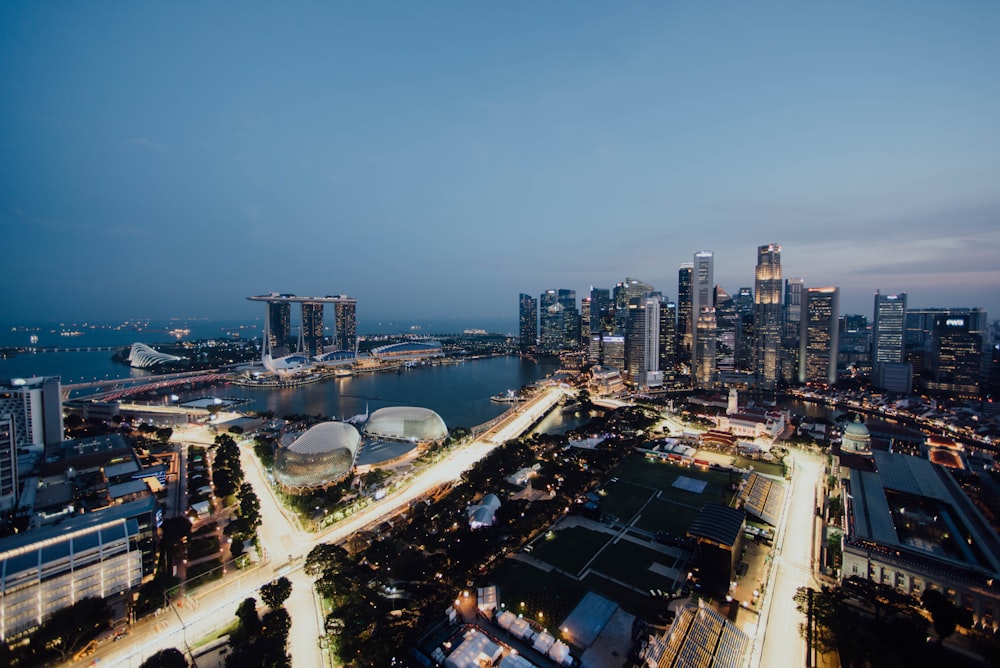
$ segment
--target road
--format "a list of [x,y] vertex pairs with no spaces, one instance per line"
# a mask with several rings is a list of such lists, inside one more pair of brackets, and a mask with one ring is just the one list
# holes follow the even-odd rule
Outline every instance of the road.
[[[158,617],[141,621],[122,642],[104,644],[97,653],[101,666],[139,666],[143,660],[159,650],[174,647],[182,650],[223,629],[235,620],[235,611],[241,601],[249,596],[259,597],[259,587],[284,574],[293,582],[293,594],[286,607],[293,620],[288,644],[294,666],[324,666],[325,658],[319,646],[323,623],[312,594],[312,581],[301,570],[304,557],[317,544],[342,541],[420,498],[441,485],[455,480],[498,445],[520,435],[552,408],[565,393],[561,388],[553,387],[541,391],[513,414],[471,444],[454,450],[446,457],[415,476],[408,485],[322,532],[315,534],[303,531],[294,517],[281,507],[248,444],[241,446],[241,460],[246,480],[252,484],[260,500],[262,523],[258,534],[269,563],[230,574],[213,586],[197,590],[193,599],[179,606],[173,605]],[[87,665],[91,657],[76,665]]]
[[750,666],[806,666],[807,646],[800,632],[800,625],[806,621],[805,616],[797,611],[793,598],[800,587],[817,587],[813,574],[813,525],[815,518],[816,493],[823,471],[822,460],[815,455],[794,450],[788,455],[794,459],[794,471],[784,514],[784,522],[777,539],[767,596],[761,611],[758,635],[753,648]]

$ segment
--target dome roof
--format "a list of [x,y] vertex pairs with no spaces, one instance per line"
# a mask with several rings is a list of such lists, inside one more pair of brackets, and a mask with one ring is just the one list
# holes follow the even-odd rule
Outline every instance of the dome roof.
[[286,448],[280,448],[276,453],[274,467],[275,478],[282,484],[289,487],[305,487],[322,486],[341,479],[353,468],[361,440],[359,432],[352,425],[340,422],[328,422],[314,426],[299,437]]
[[856,421],[852,422],[845,426],[844,431],[845,436],[849,434],[857,436],[869,437],[869,429],[859,420]]
[[432,441],[444,439],[448,434],[447,428],[442,418],[435,412],[429,409],[416,407],[388,407],[374,411],[369,419],[364,428],[366,434],[376,437],[405,440]]

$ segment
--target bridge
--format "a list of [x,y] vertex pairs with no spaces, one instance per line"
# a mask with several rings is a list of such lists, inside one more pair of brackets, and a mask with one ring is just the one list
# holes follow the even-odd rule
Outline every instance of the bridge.
[[80,346],[72,347],[50,346],[18,347],[6,348],[20,354],[51,353],[84,352],[113,352],[129,346],[118,345],[120,346]]
[[192,382],[210,382],[227,379],[232,374],[226,373],[220,373],[220,369],[207,369],[209,370],[192,371],[140,377],[129,377],[63,385],[61,389],[63,401],[69,400],[74,392],[78,392],[90,389],[98,389],[96,393],[87,396],[91,399],[98,398],[109,401],[117,400],[122,397],[147,391],[151,389],[160,389],[168,387],[182,385]]

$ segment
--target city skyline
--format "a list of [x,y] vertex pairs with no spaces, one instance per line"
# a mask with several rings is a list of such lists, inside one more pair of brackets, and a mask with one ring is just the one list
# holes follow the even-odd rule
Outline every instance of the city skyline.
[[839,286],[842,313],[872,314],[872,295],[906,292],[912,307],[979,307],[1000,315],[1000,158],[1000,92],[995,85],[1000,7],[984,3],[896,3],[811,8],[789,3],[729,7],[722,17],[710,7],[639,4],[624,8],[562,3],[497,7],[310,7],[297,12],[263,6],[235,13],[218,6],[46,6],[13,1],[0,8],[7,91],[0,99],[0,132],[7,150],[0,164],[0,221],[9,251],[5,322],[176,316],[260,317],[244,295],[286,290],[302,294],[348,294],[359,300],[358,321],[453,317],[504,319],[516,331],[514,295],[563,288],[582,294],[634,275],[676,301],[678,267],[703,248],[714,254],[714,281],[731,294],[754,283],[754,250],[763,243],[782,245],[782,277],[803,277],[805,287]]

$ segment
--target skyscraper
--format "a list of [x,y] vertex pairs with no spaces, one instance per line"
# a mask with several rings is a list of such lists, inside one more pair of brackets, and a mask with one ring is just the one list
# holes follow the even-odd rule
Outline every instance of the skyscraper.
[[14,506],[16,502],[18,489],[17,460],[17,449],[15,443],[13,420],[10,414],[0,414],[0,510],[8,510]]
[[802,321],[800,341],[800,362],[799,381],[834,385],[836,381],[839,328],[839,289],[835,287],[809,288],[806,292],[805,315]]
[[676,363],[677,331],[677,304],[663,299],[660,306],[660,358],[659,367],[662,372],[672,372]]
[[580,346],[586,348],[589,344],[592,327],[592,303],[590,297],[585,297],[580,300]]
[[540,345],[542,350],[549,353],[556,353],[562,349],[564,337],[562,307],[558,299],[558,291],[551,289],[542,293],[539,298],[540,320]]
[[534,348],[537,344],[538,332],[538,313],[537,300],[525,293],[519,294],[519,345],[521,352],[526,352]]
[[633,383],[642,387],[661,385],[662,377],[659,373],[659,353],[660,303],[658,297],[633,297],[629,304],[629,314],[627,338],[627,362],[629,376]]
[[591,305],[591,333],[613,333],[614,327],[614,314],[609,290],[599,288],[591,287],[590,293]]
[[679,362],[686,362],[690,361],[692,339],[692,299],[693,263],[682,263],[678,272],[678,298],[677,302],[678,316],[677,328],[678,332],[678,339],[677,358]]
[[[692,319],[695,324],[703,311],[714,309],[714,254],[710,251],[701,251],[694,254],[691,291],[692,307]],[[698,346],[697,341],[697,325],[692,330],[692,351],[696,351]]]
[[782,338],[782,355],[780,377],[784,383],[796,383],[799,375],[799,355],[804,282],[803,278],[790,278],[785,281],[783,310],[784,316],[784,324]]
[[310,356],[318,356],[323,353],[324,335],[323,312],[323,303],[303,302],[301,307],[302,319],[302,337],[305,353]]
[[559,289],[557,293],[557,300],[562,308],[563,332],[563,339],[561,348],[565,350],[573,350],[580,348],[580,339],[581,322],[580,313],[576,301],[576,290]]
[[711,387],[715,379],[715,368],[717,352],[716,314],[714,308],[702,308],[697,318],[696,325],[697,333],[695,339],[695,346],[692,359],[692,377],[697,387]]
[[903,361],[906,313],[906,293],[901,293],[897,295],[883,295],[876,291],[874,298],[872,363],[874,367],[882,363],[899,363]]
[[736,370],[736,353],[740,331],[740,318],[737,306],[736,300],[729,296],[721,286],[716,286],[715,290],[716,344],[716,358],[715,367],[717,372],[731,372]]
[[357,342],[356,309],[356,301],[343,296],[342,300],[335,303],[335,326],[336,332],[334,344],[337,350],[350,351],[356,350]]
[[773,243],[758,247],[757,263],[755,272],[754,345],[754,370],[758,388],[765,390],[773,390],[780,374],[781,340],[783,330],[782,315],[782,281],[780,259],[781,246]]
[[266,315],[268,319],[269,329],[270,347],[273,356],[278,357],[288,354],[291,350],[291,303],[287,301],[268,301],[266,307]]
[[981,312],[985,320],[985,313],[976,308],[971,311],[956,309],[947,313],[934,316],[934,326],[929,354],[929,373],[924,385],[927,390],[972,398],[978,396],[982,379],[983,335],[978,329],[977,317]]

